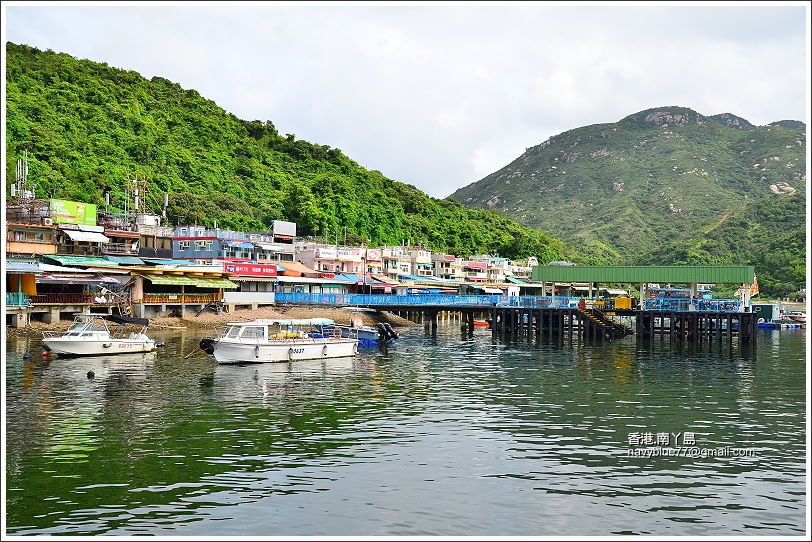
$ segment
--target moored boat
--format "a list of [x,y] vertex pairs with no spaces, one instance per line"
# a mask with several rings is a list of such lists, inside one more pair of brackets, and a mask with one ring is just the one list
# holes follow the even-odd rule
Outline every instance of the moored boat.
[[[111,355],[125,353],[149,352],[155,349],[155,341],[149,338],[145,332],[150,320],[143,318],[134,318],[114,315],[100,314],[80,314],[75,317],[74,322],[65,333],[60,335],[54,332],[43,332],[43,344],[46,349],[60,355],[77,356]],[[141,331],[125,334],[123,325],[136,325],[141,326]],[[107,322],[118,324],[120,328],[115,332],[111,333]]]
[[218,363],[262,363],[285,362],[297,360],[345,357],[357,354],[358,339],[336,336],[325,336],[318,333],[319,327],[334,325],[332,320],[319,318],[309,319],[267,319],[229,323],[227,329],[219,337],[200,340],[200,346],[203,351],[213,355]]
[[787,318],[793,321],[793,322],[805,324],[806,322],[806,313],[798,311],[794,311],[787,314]]

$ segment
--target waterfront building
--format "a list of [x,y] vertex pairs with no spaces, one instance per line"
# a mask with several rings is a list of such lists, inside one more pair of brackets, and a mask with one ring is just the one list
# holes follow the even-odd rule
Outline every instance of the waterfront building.
[[434,269],[432,261],[432,252],[423,247],[409,248],[408,253],[410,260],[412,270],[414,275],[420,277],[434,277]]
[[299,262],[319,272],[330,273],[362,273],[366,250],[360,247],[340,247],[328,245],[309,247],[296,253]]
[[377,274],[381,273],[383,269],[382,252],[379,248],[366,248],[364,251],[363,265],[365,274]]
[[179,226],[175,228],[172,240],[172,257],[190,260],[202,265],[214,265],[216,260],[239,262],[255,261],[260,262],[293,262],[295,254],[294,244],[296,225],[290,222],[274,221],[273,226],[269,232],[245,232],[215,228],[211,229],[203,226]]
[[156,266],[152,268],[141,268],[132,274],[134,279],[131,289],[131,301],[134,314],[139,317],[148,317],[171,315],[181,316],[189,312],[194,313],[204,310],[208,305],[223,303],[225,290],[237,289],[237,285],[218,271],[204,266]]
[[136,225],[127,220],[127,216],[123,214],[105,213],[99,213],[98,218],[98,225],[103,227],[103,234],[110,240],[101,247],[101,254],[123,262],[127,262],[127,258],[134,258],[129,263],[144,263],[138,260],[141,234],[137,231]]
[[530,257],[525,261],[511,261],[509,262],[507,275],[524,281],[531,280],[532,276],[532,268],[538,265],[538,260],[534,257]]
[[36,295],[36,276],[42,272],[34,260],[28,259],[14,259],[6,258],[5,263],[6,297],[5,301],[6,315],[6,326],[21,327],[27,324],[28,309],[31,305],[31,298]]
[[463,258],[445,254],[434,253],[431,257],[435,276],[440,279],[452,281],[462,281],[465,279],[464,264],[465,263]]
[[463,262],[464,280],[471,282],[485,282],[488,280],[487,263],[485,262],[473,260],[467,260]]
[[57,229],[50,214],[50,207],[47,200],[17,199],[10,199],[6,205],[6,223],[7,229],[6,256],[33,257],[42,254],[56,254],[58,250]]
[[58,230],[57,241],[59,242],[57,253],[69,255],[94,257],[101,256],[103,252],[102,246],[110,242],[110,238],[104,235],[104,226],[77,224],[60,224]]
[[139,234],[138,256],[142,258],[169,259],[173,258],[172,240],[173,233],[173,228],[161,225],[159,224],[137,224],[136,228]]
[[407,249],[402,246],[385,246],[381,248],[381,256],[384,274],[389,277],[396,280],[399,275],[408,275],[412,274],[412,259]]
[[488,280],[489,282],[498,283],[505,283],[505,278],[509,273],[509,263],[507,258],[495,257],[491,257],[487,259],[488,269],[487,267]]
[[266,235],[259,233],[249,233],[249,239],[262,251],[257,261],[271,261],[290,262],[295,260],[295,242],[297,231],[297,225],[292,222],[278,220],[274,220],[269,231],[271,238],[271,245],[258,241],[257,236]]

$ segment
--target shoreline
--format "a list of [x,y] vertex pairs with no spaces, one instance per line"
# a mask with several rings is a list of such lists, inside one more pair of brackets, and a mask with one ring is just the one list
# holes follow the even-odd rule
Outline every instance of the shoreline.
[[[149,330],[158,330],[165,331],[189,329],[196,330],[212,330],[232,322],[250,321],[256,319],[286,319],[327,318],[333,320],[338,324],[352,325],[354,319],[364,325],[374,326],[380,322],[385,322],[395,327],[407,327],[419,325],[414,322],[388,312],[364,311],[350,310],[340,307],[290,306],[278,306],[251,310],[247,309],[221,313],[223,314],[206,313],[196,316],[189,314],[183,317],[174,317],[168,316],[150,318]],[[62,320],[53,323],[33,322],[21,328],[6,327],[6,335],[21,335],[38,334],[44,331],[66,331],[74,320]],[[124,326],[135,331],[141,330],[139,326]]]

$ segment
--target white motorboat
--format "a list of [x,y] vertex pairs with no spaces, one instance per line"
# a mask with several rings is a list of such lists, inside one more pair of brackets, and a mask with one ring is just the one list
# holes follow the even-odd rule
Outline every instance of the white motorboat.
[[[149,338],[145,333],[149,320],[142,318],[135,318],[103,314],[82,314],[76,316],[74,322],[64,334],[60,335],[55,332],[43,332],[43,344],[45,348],[59,355],[80,356],[109,355],[138,352],[149,352],[155,349],[155,341]],[[137,325],[142,327],[140,331],[126,334],[123,329],[123,325]],[[116,332],[111,333],[107,322],[117,323],[119,327]]]
[[213,355],[218,363],[262,363],[285,362],[298,360],[345,357],[355,355],[358,350],[358,340],[353,338],[344,338],[338,333],[332,337],[326,337],[318,332],[318,327],[333,325],[333,320],[318,318],[311,319],[264,319],[245,322],[229,323],[227,329],[218,338],[208,338],[200,340],[200,348],[205,352]]

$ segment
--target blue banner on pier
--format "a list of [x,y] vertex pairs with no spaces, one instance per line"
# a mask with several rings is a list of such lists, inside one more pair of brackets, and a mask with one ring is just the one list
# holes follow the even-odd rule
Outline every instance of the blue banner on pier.
[[[340,306],[358,306],[375,307],[379,306],[402,307],[462,307],[544,309],[577,309],[581,297],[553,296],[462,295],[452,294],[414,294],[410,295],[376,294],[294,293],[275,293],[276,303],[317,304]],[[642,310],[651,311],[740,312],[741,302],[734,299],[686,299],[650,298],[643,300]],[[591,302],[586,306],[591,309]],[[612,310],[609,306],[604,310]]]

